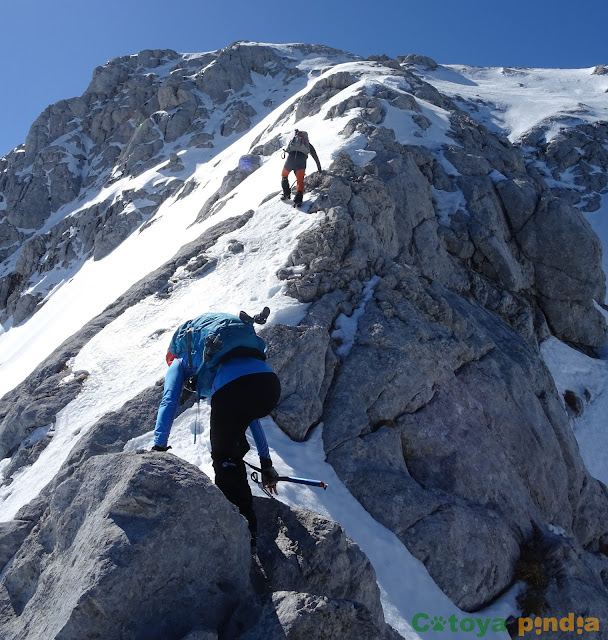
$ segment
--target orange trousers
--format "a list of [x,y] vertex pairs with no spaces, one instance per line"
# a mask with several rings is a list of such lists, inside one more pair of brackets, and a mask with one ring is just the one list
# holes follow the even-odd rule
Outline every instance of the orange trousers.
[[[305,169],[301,169],[296,171],[295,172],[297,183],[297,190],[304,192],[304,185]],[[288,177],[289,173],[291,172],[284,168],[283,167],[282,173],[282,177]]]

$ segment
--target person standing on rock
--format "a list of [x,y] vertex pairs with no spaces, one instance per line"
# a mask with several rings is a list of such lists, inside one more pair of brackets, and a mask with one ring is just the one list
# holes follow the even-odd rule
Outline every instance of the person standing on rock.
[[307,132],[296,129],[293,137],[285,150],[288,155],[282,171],[282,179],[281,184],[283,192],[282,199],[287,200],[291,198],[291,190],[289,184],[288,176],[291,171],[295,172],[297,183],[297,191],[294,200],[294,206],[300,207],[302,203],[304,191],[304,180],[308,155],[311,154],[315,161],[319,172],[322,170],[316,150],[310,142],[308,136]]
[[248,521],[253,549],[257,541],[257,522],[253,507],[253,500],[243,457],[250,448],[245,434],[248,427],[252,431],[260,461],[263,486],[276,494],[276,479],[278,475],[272,464],[267,440],[260,421],[276,407],[280,398],[281,386],[278,377],[266,362],[267,344],[255,333],[254,322],[264,324],[270,312],[267,307],[253,319],[242,311],[239,317],[224,313],[207,313],[181,324],[173,335],[166,357],[169,367],[165,379],[164,392],[158,411],[152,450],[161,452],[169,450],[168,440],[172,424],[176,416],[185,382],[188,390],[196,390],[198,398],[211,398],[210,443],[216,485]]

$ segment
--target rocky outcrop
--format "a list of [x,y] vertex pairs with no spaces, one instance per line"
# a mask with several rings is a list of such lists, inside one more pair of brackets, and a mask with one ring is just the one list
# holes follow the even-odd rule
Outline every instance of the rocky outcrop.
[[[37,524],[35,533],[28,535],[3,579],[0,594],[0,615],[5,638],[48,637],[83,638],[95,633],[107,637],[180,638],[196,624],[215,629],[226,623],[241,598],[247,599],[250,561],[247,525],[214,485],[194,467],[152,454],[95,456],[57,487]],[[56,604],[49,610],[49,601]]]
[[205,203],[201,209],[195,222],[200,222],[204,220],[214,213],[218,212],[225,203],[216,204],[226,196],[262,165],[260,156],[252,153],[242,156],[239,160],[239,164],[235,169],[228,171],[224,178],[220,187]]
[[319,80],[307,94],[297,104],[295,111],[296,122],[305,117],[318,113],[323,105],[332,97],[344,89],[356,82],[356,78],[351,73],[344,71],[331,74]]
[[542,123],[523,137],[522,141],[539,174],[549,182],[552,191],[560,200],[565,201],[585,212],[593,212],[599,209],[601,195],[608,192],[608,151],[606,145],[608,141],[608,124],[604,122],[581,123],[574,127],[563,127],[557,135],[548,142],[545,138],[545,128],[549,123]]
[[[302,631],[323,623],[325,638],[367,637],[392,639],[398,637],[384,622],[374,571],[366,557],[337,524],[302,510],[292,510],[276,501],[257,499],[255,506],[260,522],[259,559],[251,560],[247,522],[202,472],[170,454],[148,453],[95,454],[76,464],[72,460],[49,489],[37,500],[37,509],[27,508],[21,516],[35,520],[18,520],[0,529],[0,549],[18,546],[0,584],[0,618],[4,637],[82,638],[91,636],[177,639],[208,634],[216,638],[296,637]],[[57,603],[50,610],[47,602]]]
[[[462,114],[455,114],[451,134],[457,144],[446,148],[444,157],[459,173],[447,175],[443,161],[425,150],[398,144],[391,132],[363,120],[350,121],[347,130],[365,134],[375,159],[359,168],[345,154],[338,157],[325,176],[312,176],[308,186],[318,194],[312,210],[326,211],[325,221],[301,237],[288,266],[279,272],[292,296],[313,304],[310,317],[288,335],[270,334],[296,350],[315,334],[319,352],[298,369],[271,353],[284,379],[301,381],[279,406],[275,419],[292,437],[303,439],[305,423],[295,424],[291,416],[300,415],[323,423],[323,439],[327,458],[350,490],[373,516],[397,534],[458,607],[473,611],[492,601],[514,582],[516,561],[536,529],[549,536],[551,524],[564,528],[579,563],[596,576],[608,567],[599,550],[607,530],[604,523],[588,514],[608,512],[608,491],[586,473],[565,412],[538,350],[538,343],[550,330],[565,340],[594,348],[604,344],[607,327],[592,302],[604,299],[604,284],[598,240],[577,210],[557,200],[518,149]],[[432,189],[463,194],[467,214],[440,224]],[[337,340],[337,318],[343,313],[358,318],[355,341],[346,347]],[[596,588],[592,599],[599,612],[604,608]],[[582,603],[571,592],[566,601],[574,608]],[[319,397],[324,401],[321,414],[314,408]],[[326,362],[325,377],[318,368]]]
[[403,64],[408,65],[418,65],[422,66],[427,69],[432,71],[437,69],[438,65],[433,59],[427,56],[416,54],[410,54],[403,56],[398,56],[397,61]]

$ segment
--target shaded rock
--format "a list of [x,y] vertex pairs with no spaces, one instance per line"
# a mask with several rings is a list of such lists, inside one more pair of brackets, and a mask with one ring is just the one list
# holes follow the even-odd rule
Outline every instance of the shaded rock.
[[306,510],[290,508],[278,501],[255,498],[254,507],[260,523],[258,543],[258,556],[272,591],[288,590],[327,596],[331,598],[351,600],[363,604],[375,622],[380,626],[384,621],[374,570],[370,562],[358,546],[346,536],[341,526],[334,522]]
[[218,640],[218,634],[215,630],[211,630],[203,628],[197,627],[196,629],[192,630],[185,636],[180,640]]
[[13,315],[13,319],[14,325],[19,325],[35,311],[42,299],[42,295],[38,294],[23,294],[17,301]]
[[605,278],[601,268],[601,244],[582,214],[563,202],[550,198],[542,198],[536,213],[517,236],[519,244],[527,257],[535,264],[537,289],[543,298],[542,305],[549,323],[558,336],[570,341],[598,348],[604,344],[606,333],[605,321],[592,306],[592,299],[603,300],[605,293]]
[[202,73],[196,77],[196,84],[199,89],[210,96],[216,104],[224,103],[232,94],[240,91],[247,84],[252,84],[251,73],[254,72],[265,76],[270,75],[275,76],[285,68],[281,59],[271,47],[236,42],[221,50],[212,64],[204,69]]
[[4,569],[6,565],[17,552],[35,524],[34,522],[25,520],[14,520],[0,523],[0,573]]
[[195,222],[200,222],[219,210],[216,206],[216,203],[227,195],[262,165],[261,159],[259,155],[251,154],[243,155],[239,160],[239,165],[235,169],[228,171],[223,179],[220,187],[203,205],[199,213]]
[[345,640],[350,637],[365,640],[386,640],[400,638],[399,634],[386,627],[380,629],[373,621],[363,605],[347,600],[332,599],[322,596],[284,591],[273,593],[272,601],[265,606],[261,618],[255,628],[240,637],[240,640],[256,640],[263,637],[267,640],[297,640],[303,638],[319,638],[321,633],[324,640]]
[[254,505],[260,525],[258,547],[259,561],[265,577],[266,590],[271,596],[260,612],[255,626],[239,637],[243,639],[317,637],[321,628],[323,637],[340,639],[354,637],[393,639],[400,637],[385,623],[373,568],[358,546],[345,536],[343,529],[336,523],[305,510],[291,509],[278,501],[255,498]]
[[284,325],[274,325],[262,334],[269,344],[268,361],[281,380],[281,400],[273,415],[277,423],[293,440],[303,441],[308,431],[319,419],[323,410],[324,394],[326,390],[325,382],[332,369],[331,362],[337,362],[329,348],[330,338],[327,329],[321,326],[303,327],[291,327]]
[[[197,623],[216,630],[229,619],[239,598],[247,595],[250,557],[246,522],[207,477],[196,468],[168,454],[114,454],[94,457],[58,486],[38,524],[36,536],[27,539],[5,576],[0,589],[0,614],[6,639],[22,637],[25,629],[38,637],[82,638],[96,634],[106,637],[180,638]],[[49,611],[47,602],[53,602],[57,605]]]
[[432,124],[430,120],[421,114],[414,114],[416,115],[412,116],[412,120],[424,131],[429,128]]
[[[585,621],[589,618],[594,618],[601,633],[608,623],[608,604],[604,595],[608,581],[608,560],[605,555],[590,553],[579,548],[566,536],[547,531],[541,532],[537,531],[532,539],[526,543],[518,568],[522,577],[528,578],[524,592],[518,597],[518,602],[522,609],[522,616],[541,615],[554,618],[563,623],[565,627],[570,626],[569,632],[574,636],[579,628],[579,615]],[[554,640],[564,636],[568,629],[549,629],[543,630],[543,635]]]
[[225,137],[229,136],[236,133],[240,133],[250,128],[251,124],[251,117],[255,116],[257,112],[247,102],[237,102],[230,110],[220,129],[220,134]]
[[252,146],[251,153],[257,155],[265,156],[269,156],[281,149],[283,145],[281,136],[277,135],[266,143],[260,145]]
[[514,233],[519,232],[534,213],[538,200],[538,196],[532,185],[528,181],[512,180],[499,181],[495,187],[503,205],[509,221],[510,226]]
[[358,107],[362,110],[361,114],[363,118],[374,124],[380,124],[384,118],[384,114],[381,102],[375,97],[370,97],[364,92],[357,95],[349,97],[348,99],[330,108],[326,114],[325,119],[334,119],[332,118],[343,116],[345,112]]
[[445,152],[445,156],[448,161],[455,166],[458,171],[464,175],[488,175],[492,169],[491,165],[483,155],[474,155],[459,147],[449,147]]

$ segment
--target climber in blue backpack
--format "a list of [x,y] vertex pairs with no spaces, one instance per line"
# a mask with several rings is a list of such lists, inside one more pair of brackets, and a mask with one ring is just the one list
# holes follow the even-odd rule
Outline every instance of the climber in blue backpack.
[[249,448],[245,433],[250,428],[256,444],[261,466],[263,486],[275,493],[277,473],[273,467],[268,445],[260,419],[270,413],[278,404],[281,389],[278,377],[265,361],[266,343],[255,333],[254,322],[263,324],[270,313],[267,307],[254,318],[242,311],[239,317],[224,313],[206,313],[182,324],[174,333],[166,357],[169,368],[165,378],[164,394],[159,407],[154,436],[153,451],[167,451],[170,430],[177,413],[184,383],[193,384],[199,397],[210,398],[211,405],[210,428],[211,453],[216,485],[248,521],[253,549],[257,539],[257,523],[252,504],[253,500],[243,459]]

